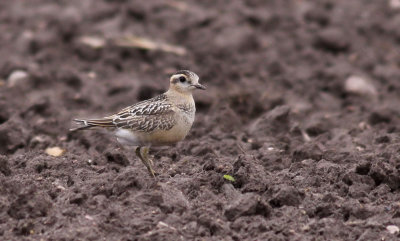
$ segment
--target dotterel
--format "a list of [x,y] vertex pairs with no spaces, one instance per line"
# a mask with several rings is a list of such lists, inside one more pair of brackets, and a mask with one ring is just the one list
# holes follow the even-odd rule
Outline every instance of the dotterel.
[[155,177],[155,173],[152,167],[153,163],[148,157],[149,147],[154,146],[171,145],[184,139],[188,133],[194,121],[196,108],[192,93],[196,89],[205,89],[205,87],[199,83],[199,77],[193,72],[186,70],[180,70],[171,76],[170,81],[170,86],[168,91],[160,95],[125,108],[119,112],[110,116],[104,118],[83,120],[84,119],[75,119],[74,121],[84,126],[73,129],[71,131],[90,129],[97,127],[103,127],[113,130],[119,142],[126,146],[137,146],[136,150],[136,154],[147,168],[151,176]]

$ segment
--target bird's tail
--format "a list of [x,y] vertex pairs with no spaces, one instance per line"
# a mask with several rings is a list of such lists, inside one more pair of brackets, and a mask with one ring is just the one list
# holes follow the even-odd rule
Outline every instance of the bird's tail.
[[72,132],[89,129],[96,127],[114,127],[114,124],[113,124],[111,119],[105,118],[103,119],[89,119],[91,120],[74,119],[74,120],[76,123],[82,125],[79,127],[70,129],[71,133]]
[[87,120],[74,119],[74,122],[80,125],[81,125],[81,126],[74,128],[72,128],[68,131],[73,132],[81,130],[89,129],[93,127],[93,125],[90,125]]

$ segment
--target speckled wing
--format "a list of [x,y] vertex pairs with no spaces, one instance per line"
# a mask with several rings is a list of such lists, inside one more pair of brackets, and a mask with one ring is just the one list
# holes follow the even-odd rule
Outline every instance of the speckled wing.
[[175,112],[172,107],[172,105],[167,102],[167,96],[161,95],[154,98],[144,101],[138,103],[132,106],[126,108],[114,115],[104,119],[112,119],[112,123],[118,128],[130,129],[134,131],[151,132],[157,129],[162,130],[169,130],[175,125],[176,121],[175,116]]
[[104,118],[85,120],[74,120],[84,126],[72,130],[78,130],[87,129],[95,127],[116,128],[130,129],[134,131],[147,132],[151,132],[155,130],[169,130],[176,124],[175,113],[172,107],[173,107],[167,100],[167,96],[163,94],[148,100],[143,101],[131,106],[125,108],[116,114]]

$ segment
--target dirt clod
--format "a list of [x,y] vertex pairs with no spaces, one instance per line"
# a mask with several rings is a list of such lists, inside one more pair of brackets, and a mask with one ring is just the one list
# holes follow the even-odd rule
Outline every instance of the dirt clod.
[[0,171],[3,175],[7,176],[11,175],[11,168],[10,170],[9,166],[6,156],[0,155]]
[[322,49],[328,51],[330,51],[336,53],[340,52],[345,51],[350,47],[350,43],[348,39],[348,37],[341,29],[337,28],[329,28],[321,31],[317,37],[316,41],[316,45]]
[[235,200],[231,200],[234,202],[226,208],[225,213],[224,213],[228,220],[232,220],[237,219],[237,218],[242,216],[257,215],[268,216],[271,208],[269,206],[264,200],[261,200],[261,197],[256,195],[253,193],[248,193],[241,195]]
[[299,205],[302,201],[304,197],[304,193],[295,189],[294,187],[290,187],[284,186],[280,188],[278,189],[280,189],[269,202],[273,208],[274,207],[291,206],[295,206]]
[[124,166],[127,166],[129,163],[129,161],[123,153],[113,150],[111,151],[109,151],[105,152],[105,156],[108,162],[113,163]]

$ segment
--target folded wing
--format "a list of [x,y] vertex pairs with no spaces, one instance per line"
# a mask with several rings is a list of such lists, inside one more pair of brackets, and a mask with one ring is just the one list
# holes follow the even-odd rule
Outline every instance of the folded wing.
[[155,130],[169,130],[176,124],[175,112],[172,107],[172,105],[167,102],[166,96],[161,95],[125,108],[116,114],[104,118],[84,120],[74,120],[84,126],[70,130],[72,131],[88,129],[95,127],[115,128],[130,129],[134,131],[145,132],[151,132]]

